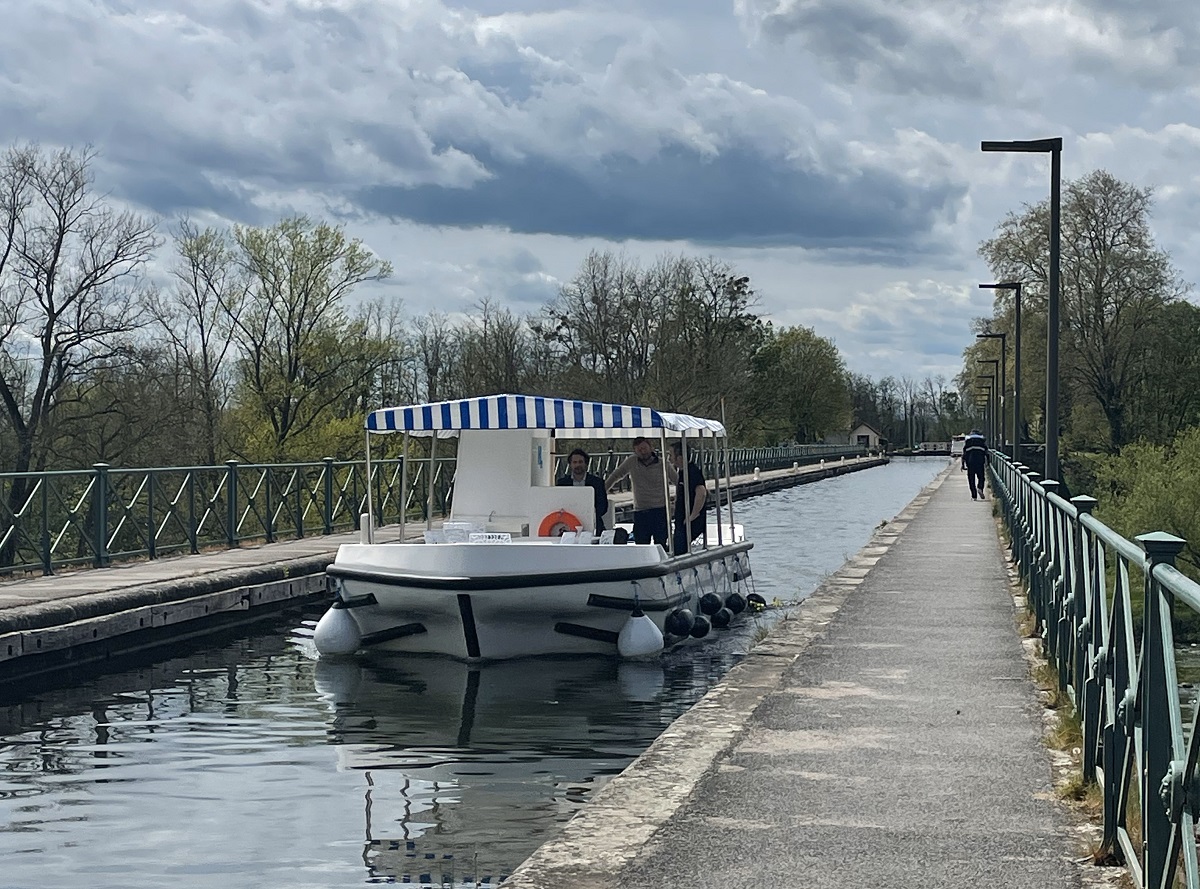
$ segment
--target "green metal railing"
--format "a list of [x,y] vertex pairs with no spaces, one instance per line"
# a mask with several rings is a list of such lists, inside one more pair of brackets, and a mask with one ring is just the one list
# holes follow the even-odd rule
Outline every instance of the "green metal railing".
[[[332,460],[291,464],[243,464],[231,460],[220,466],[119,469],[100,463],[86,470],[0,474],[0,575],[36,572],[50,574],[59,569],[84,566],[104,567],[117,561],[235,547],[245,542],[293,539],[358,529],[361,515],[367,511],[367,485],[376,526],[448,515],[453,494],[454,456],[436,457],[431,468],[428,458],[413,455],[409,461],[406,490],[402,491],[402,460],[372,460],[369,481],[364,462]],[[811,445],[787,448],[730,449],[730,473],[736,475],[832,458],[863,454],[861,447]],[[591,472],[608,475],[628,452],[604,451],[591,455]],[[714,452],[706,446],[699,455],[709,479],[717,475]],[[566,474],[566,456],[558,456],[556,474]],[[432,504],[429,495],[431,470],[433,475]]]
[[992,452],[992,477],[1047,660],[1057,669],[1059,686],[1073,701],[1083,726],[1083,780],[1099,785],[1103,795],[1104,837],[1096,859],[1124,862],[1138,887],[1200,886],[1195,830],[1200,811],[1200,778],[1197,773],[1200,736],[1194,687],[1180,685],[1175,635],[1179,619],[1200,614],[1200,586],[1173,567],[1184,540],[1158,531],[1126,540],[1090,514],[1098,501],[1082,495],[1068,501],[1057,494],[1058,483]]
[[[0,474],[0,573],[53,573],[56,569],[80,566],[104,567],[115,561],[235,547],[245,542],[293,539],[357,529],[367,506],[367,481],[364,462],[327,459],[311,464],[241,464],[232,460],[221,466],[118,469],[99,463],[88,470]],[[401,507],[401,460],[373,460],[371,467],[372,504],[377,525],[398,521],[403,508],[409,518],[426,510],[428,460],[412,460],[408,488]],[[450,498],[451,459],[435,460],[434,508],[443,515]]]

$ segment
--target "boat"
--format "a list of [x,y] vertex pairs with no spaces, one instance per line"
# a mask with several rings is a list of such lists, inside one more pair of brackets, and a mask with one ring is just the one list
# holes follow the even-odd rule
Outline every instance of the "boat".
[[[362,517],[359,543],[342,544],[326,575],[333,602],[318,624],[313,639],[321,656],[348,655],[366,649],[441,654],[468,661],[562,654],[614,654],[628,658],[646,658],[728,624],[752,602],[746,589],[751,543],[733,519],[725,428],[720,421],[636,406],[526,395],[489,396],[375,410],[365,417],[368,469],[372,435],[402,434],[407,455],[409,436],[429,437],[431,461],[439,439],[458,437],[451,511],[439,530],[429,524],[420,539],[384,541],[370,519],[372,508]],[[632,526],[616,525],[598,535],[592,488],[555,485],[555,441],[630,439],[640,436],[658,444],[665,455],[669,439],[682,442],[685,459],[699,448],[714,449],[726,476],[716,481],[706,532],[684,553],[656,544],[620,543]],[[407,491],[407,460],[400,485]]]

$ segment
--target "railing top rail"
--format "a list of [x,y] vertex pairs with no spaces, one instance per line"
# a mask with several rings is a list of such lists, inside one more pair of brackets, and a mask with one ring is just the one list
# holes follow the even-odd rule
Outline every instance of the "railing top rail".
[[1121,535],[1090,514],[1084,514],[1079,519],[1082,526],[1093,533],[1111,551],[1129,561],[1140,564],[1145,560],[1145,552],[1140,546]]
[[1176,567],[1166,564],[1158,564],[1153,566],[1151,570],[1154,578],[1175,597],[1176,602],[1182,602],[1195,612],[1200,613],[1200,585],[1180,572]]
[[[1065,498],[1055,492],[1049,492],[1045,494],[1047,499],[1055,508],[1064,513],[1072,520],[1078,518],[1078,511],[1075,505]],[[1044,486],[1038,485],[1041,489],[1045,492]]]

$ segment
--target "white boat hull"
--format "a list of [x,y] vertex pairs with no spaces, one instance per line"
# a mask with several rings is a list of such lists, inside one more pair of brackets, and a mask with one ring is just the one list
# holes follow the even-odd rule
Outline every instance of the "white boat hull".
[[336,604],[352,618],[365,648],[448,655],[465,660],[496,659],[559,654],[615,654],[618,635],[637,605],[663,632],[668,646],[689,636],[679,631],[683,616],[668,620],[680,608],[701,615],[700,598],[711,592],[724,603],[732,593],[746,594],[749,543],[726,544],[669,560],[659,546],[565,545],[539,540],[507,543],[463,543],[432,545],[360,544],[343,546],[328,573]]

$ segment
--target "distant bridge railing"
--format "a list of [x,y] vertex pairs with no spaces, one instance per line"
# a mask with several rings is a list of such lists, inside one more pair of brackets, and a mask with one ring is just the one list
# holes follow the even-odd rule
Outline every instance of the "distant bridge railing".
[[1162,532],[1146,533],[1130,542],[1090,515],[1097,501],[1082,495],[1068,501],[1057,494],[1058,483],[992,452],[992,476],[1046,658],[1057,670],[1059,686],[1073,701],[1083,726],[1082,779],[1098,785],[1103,795],[1104,835],[1096,860],[1124,862],[1138,887],[1200,886],[1195,829],[1200,810],[1200,776],[1196,773],[1200,739],[1194,687],[1180,687],[1180,670],[1195,672],[1195,665],[1177,657],[1176,628],[1200,614],[1200,586],[1173,566],[1186,541]]
[[[223,465],[126,469],[96,463],[91,469],[0,474],[0,575],[39,572],[48,575],[59,569],[85,566],[102,567],[120,561],[235,547],[243,543],[292,539],[356,530],[367,507],[369,485],[375,526],[447,516],[452,499],[455,457],[412,457],[406,475],[398,458],[372,460],[369,481],[364,461],[337,461],[330,458],[311,463],[245,464],[230,460]],[[736,475],[863,453],[860,447],[828,445],[730,449],[730,473]],[[591,455],[591,471],[606,476],[628,452],[603,451]],[[713,450],[705,448],[689,456],[701,462],[709,479],[717,475]],[[566,456],[557,457],[556,474],[566,474]]]

